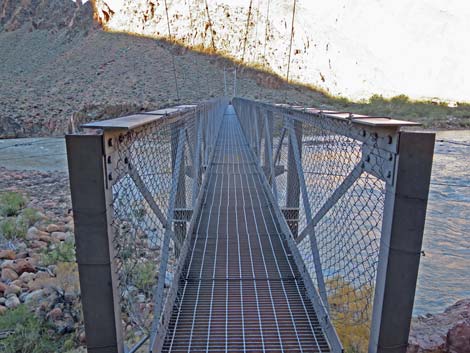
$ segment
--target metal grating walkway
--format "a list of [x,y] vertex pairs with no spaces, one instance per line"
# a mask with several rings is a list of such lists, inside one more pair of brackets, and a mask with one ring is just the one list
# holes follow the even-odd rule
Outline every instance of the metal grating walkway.
[[261,179],[233,108],[228,106],[218,138],[213,161],[209,168],[209,179],[204,201],[192,239],[190,250],[162,352],[326,352],[330,351],[291,254],[261,183]]

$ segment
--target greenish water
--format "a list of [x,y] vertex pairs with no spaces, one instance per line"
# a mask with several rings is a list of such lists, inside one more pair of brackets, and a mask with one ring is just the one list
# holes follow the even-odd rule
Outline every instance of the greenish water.
[[[470,150],[470,130],[463,131],[438,131],[433,168],[432,179],[423,247],[426,255],[422,257],[417,288],[414,311],[415,315],[441,311],[449,305],[462,298],[470,298]],[[33,138],[29,139],[0,140],[0,166],[16,170],[67,171],[65,144],[64,139],[54,138]],[[449,143],[455,141],[463,144]]]

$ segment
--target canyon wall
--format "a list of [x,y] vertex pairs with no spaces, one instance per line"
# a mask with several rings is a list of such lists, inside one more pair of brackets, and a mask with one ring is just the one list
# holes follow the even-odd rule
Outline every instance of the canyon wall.
[[470,70],[466,61],[470,54],[470,20],[470,7],[465,1],[451,0],[426,0],[417,2],[412,0],[331,0],[327,1],[309,0],[296,0],[296,6],[292,47],[290,51],[293,8],[294,0],[95,0],[96,16],[107,29],[114,31],[122,31],[154,37],[175,39],[191,47],[204,47],[256,66],[267,68],[283,77],[287,76],[289,66],[289,79],[319,87],[333,94],[355,99],[367,98],[374,94],[389,96],[404,94],[416,99],[438,99],[452,101],[470,101]]

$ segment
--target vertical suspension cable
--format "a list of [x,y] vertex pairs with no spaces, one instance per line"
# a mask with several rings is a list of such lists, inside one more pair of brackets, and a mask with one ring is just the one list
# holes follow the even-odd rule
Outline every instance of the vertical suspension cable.
[[246,26],[244,41],[242,57],[242,64],[244,61],[246,50],[246,46],[248,37],[250,21],[251,17],[252,5],[253,0],[250,0],[249,6],[247,19]]
[[260,13],[259,8],[260,4],[260,0],[258,0],[257,3],[256,15],[255,34],[255,44],[252,59],[255,63],[256,62],[257,56],[257,51],[258,33],[258,26]]
[[290,40],[288,57],[287,76],[286,74],[287,83],[289,83],[290,66],[291,58],[292,47],[294,31],[294,25],[296,6],[296,0],[293,0],[293,9],[292,14],[291,31]]
[[212,49],[215,53],[216,49],[214,38],[213,24],[212,23],[209,11],[208,3],[207,0],[205,0],[205,6],[207,17],[209,22],[209,26],[211,33],[211,39]]
[[190,34],[191,38],[190,43],[191,46],[194,46],[194,37],[195,33],[194,28],[194,24],[192,14],[191,4],[191,0],[188,0],[188,8],[190,24]]
[[263,59],[265,62],[266,65],[268,63],[266,57],[266,52],[268,36],[269,25],[270,7],[270,1],[272,0],[268,0],[267,7],[266,20],[264,44],[263,53]]
[[[180,99],[179,90],[177,79],[176,67],[174,54],[172,50],[170,50],[171,52],[173,71],[177,98],[178,101]],[[170,27],[170,23],[168,11],[167,0],[164,1],[167,22],[168,34],[170,42],[174,41],[173,40]]]

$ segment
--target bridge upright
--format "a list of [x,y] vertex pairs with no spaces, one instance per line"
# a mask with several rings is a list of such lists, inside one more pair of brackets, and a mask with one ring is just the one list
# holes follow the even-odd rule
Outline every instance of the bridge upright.
[[406,349],[420,255],[432,158],[434,134],[401,131],[401,127],[415,124],[388,118],[263,103],[240,98],[218,98],[209,101],[86,124],[82,133],[66,136],[76,235],[76,243],[88,352],[341,352],[344,348],[362,351],[403,353]]

